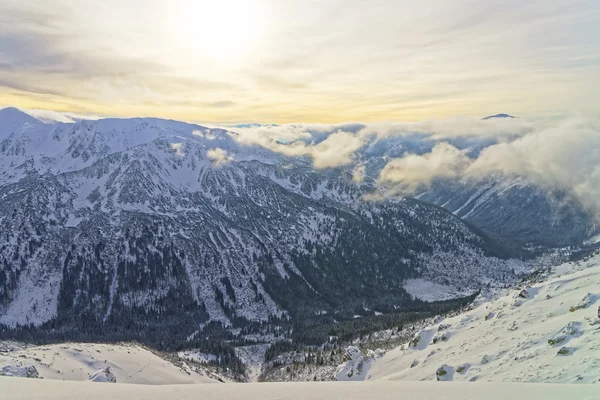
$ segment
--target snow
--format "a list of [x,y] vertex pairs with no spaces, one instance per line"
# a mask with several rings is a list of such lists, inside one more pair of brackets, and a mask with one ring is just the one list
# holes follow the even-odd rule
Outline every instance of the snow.
[[14,377],[35,378],[39,378],[39,374],[37,370],[34,366],[17,366],[10,365],[2,367],[0,371],[0,376]]
[[[205,383],[218,382],[210,377],[208,372],[203,374],[174,364],[155,354],[146,348],[133,344],[98,344],[70,343],[40,346],[19,346],[13,343],[9,346],[3,346],[0,355],[0,371],[3,366],[21,366],[21,364],[35,367],[41,378],[53,380],[85,381],[92,378],[96,381],[103,379],[100,372],[110,368],[110,374],[120,383],[148,384],[153,385]],[[104,373],[105,379],[108,374]]]
[[[600,321],[598,317],[598,300],[600,292],[600,256],[596,256],[587,261],[566,263],[556,268],[544,281],[510,289],[498,289],[486,291],[476,299],[471,310],[463,314],[435,322],[417,333],[412,341],[389,352],[370,365],[367,380],[405,380],[409,381],[438,380],[493,382],[574,383],[596,383],[600,374]],[[446,372],[440,375],[441,368]]]
[[346,358],[348,358],[347,362],[339,366],[336,371],[336,381],[361,381],[365,379],[373,358],[371,355],[363,355],[359,348],[351,346],[346,349]]
[[110,369],[111,368],[107,366],[107,367],[100,369],[93,374],[92,374],[88,380],[88,381],[92,382],[107,383],[116,383],[116,377],[112,373]]
[[255,345],[242,346],[234,348],[236,354],[249,370],[249,378],[251,382],[256,382],[261,373],[263,360],[265,359],[265,355],[271,344],[257,344]]
[[53,317],[56,313],[61,276],[56,273],[52,274],[44,270],[44,266],[37,263],[32,263],[31,268],[25,271],[19,278],[19,288],[14,299],[12,301],[0,316],[0,324],[4,324],[10,326],[31,324],[40,325]]
[[496,400],[500,399],[523,400],[562,400],[566,399],[589,400],[598,399],[598,387],[591,385],[571,385],[507,384],[492,383],[488,384],[475,384],[459,382],[353,382],[265,383],[209,385],[174,385],[154,387],[139,385],[116,384],[108,385],[91,385],[85,382],[71,382],[0,378],[0,390],[3,400],[30,399],[47,400],[51,399],[72,400],[79,400],[83,397],[87,400],[114,399],[143,400],[149,399],[162,400],[222,399],[235,400],[326,400],[366,399],[395,400],[399,399],[422,400]]
[[213,354],[204,353],[196,350],[191,350],[187,351],[182,351],[178,353],[178,357],[186,360],[193,361],[199,363],[207,363],[214,362],[218,361],[218,357]]
[[430,302],[447,300],[467,296],[473,294],[473,290],[461,290],[449,285],[445,285],[429,281],[425,279],[417,278],[413,279],[407,279],[404,284],[403,287],[410,295],[421,300]]

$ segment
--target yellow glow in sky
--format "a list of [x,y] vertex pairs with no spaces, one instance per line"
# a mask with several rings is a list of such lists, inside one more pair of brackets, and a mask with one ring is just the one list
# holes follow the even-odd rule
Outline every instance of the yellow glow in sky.
[[476,116],[505,112],[522,116],[555,115],[576,111],[595,112],[600,108],[600,2],[593,0],[549,0],[542,2],[525,2],[514,0],[373,0],[285,0],[176,0],[170,1],[124,0],[0,0],[0,104],[113,116],[134,116],[147,115],[203,122],[326,122],[396,120],[403,121],[462,114]]
[[169,22],[165,34],[170,36],[173,43],[179,47],[191,57],[208,58],[223,64],[231,62],[238,62],[249,53],[259,38],[265,22],[262,15],[261,5],[257,2],[241,0],[222,0],[218,1],[206,0],[180,0],[170,3],[171,10],[167,12]]

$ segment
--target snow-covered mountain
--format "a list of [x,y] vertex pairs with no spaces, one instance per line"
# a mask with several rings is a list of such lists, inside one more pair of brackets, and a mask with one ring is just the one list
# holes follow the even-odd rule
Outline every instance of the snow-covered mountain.
[[[538,246],[549,248],[577,246],[599,233],[596,216],[569,190],[545,185],[521,175],[513,175],[495,171],[483,174],[473,171],[451,179],[437,179],[430,185],[425,186],[412,195],[420,200],[440,206],[471,223],[493,238],[511,246]],[[498,143],[498,139],[472,136],[442,139],[437,139],[424,135],[415,134],[407,136],[403,135],[371,139],[358,152],[358,158],[364,167],[366,176],[378,178],[381,171],[391,160],[404,157],[411,154],[422,155],[429,153],[438,143],[448,143],[460,150],[471,159],[476,160],[483,150]]]
[[528,284],[510,289],[484,291],[472,305],[470,311],[450,318],[438,318],[433,324],[415,332],[411,341],[379,358],[370,358],[363,368],[362,378],[377,380],[513,382],[562,383],[597,383],[600,367],[597,357],[600,346],[600,320],[598,309],[600,270],[600,254],[582,261],[566,263],[557,267],[548,275]]
[[432,187],[417,197],[421,200],[435,204],[444,208],[481,229],[489,235],[502,242],[517,245],[530,245],[549,247],[561,247],[579,245],[599,231],[594,215],[571,194],[563,190],[542,187],[522,177],[505,175],[497,173],[482,178],[466,176],[457,181],[436,182]]
[[65,332],[71,329],[94,338],[113,326],[127,327],[116,331],[121,335],[150,335],[155,342],[184,339],[212,321],[228,326],[256,330],[268,321],[312,315],[325,310],[345,312],[358,307],[401,307],[414,301],[403,287],[409,279],[424,279],[469,293],[493,281],[513,282],[528,265],[510,256],[521,256],[502,247],[475,228],[442,209],[414,199],[391,199],[380,202],[364,202],[361,197],[375,188],[375,181],[353,182],[351,171],[343,169],[315,170],[309,160],[276,154],[262,147],[241,144],[235,133],[180,122],[149,118],[84,120],[73,123],[46,123],[10,107],[0,112],[0,323],[9,326],[32,324]]

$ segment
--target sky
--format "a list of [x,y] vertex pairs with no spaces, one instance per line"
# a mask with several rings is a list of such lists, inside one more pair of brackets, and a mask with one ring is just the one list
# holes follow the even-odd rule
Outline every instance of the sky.
[[195,0],[149,1],[137,0],[0,0],[0,105],[107,116],[155,116],[182,120],[225,123],[250,122],[273,123],[309,122],[336,123],[347,121],[414,121],[458,115],[481,116],[504,112],[528,118],[554,118],[576,113],[597,113],[600,108],[600,1],[596,0],[387,0],[301,0]]

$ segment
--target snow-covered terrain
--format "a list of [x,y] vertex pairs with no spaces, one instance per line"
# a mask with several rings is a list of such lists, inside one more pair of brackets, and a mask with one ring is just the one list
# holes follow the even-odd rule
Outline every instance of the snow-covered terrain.
[[[82,325],[95,325],[85,329],[96,334],[111,324],[120,341],[153,333],[152,343],[183,342],[212,323],[235,329],[254,324],[256,335],[264,322],[275,323],[290,316],[338,311],[352,312],[357,307],[401,307],[410,301],[404,286],[406,279],[422,278],[430,282],[473,291],[491,282],[514,283],[531,265],[520,260],[521,253],[504,247],[443,209],[412,199],[397,198],[371,202],[362,199],[378,186],[372,178],[356,183],[349,169],[315,169],[309,158],[287,156],[256,145],[241,142],[237,133],[175,121],[150,118],[79,120],[74,123],[42,121],[15,108],[0,109],[0,325],[11,327],[31,324],[39,326],[60,321],[61,328],[80,333]],[[133,315],[156,316],[138,324],[123,323]],[[148,324],[161,328],[149,331]]]
[[[184,363],[177,366],[147,349],[135,344],[100,344],[70,343],[40,346],[23,346],[19,344],[4,343],[0,350],[0,369],[5,366],[9,366],[22,369],[33,365],[41,378],[55,380],[82,381],[91,380],[95,382],[108,381],[114,377],[118,383],[146,384],[155,385],[205,383],[218,382],[216,376],[207,371],[191,367]],[[105,372],[108,366],[109,373]]]
[[597,383],[600,378],[600,320],[598,316],[600,293],[600,255],[584,261],[566,263],[556,268],[551,275],[534,284],[513,289],[501,289],[486,291],[474,302],[472,310],[454,317],[441,320],[417,333],[411,342],[387,353],[370,364],[367,379],[371,380],[448,381],[569,383]]
[[273,383],[206,385],[173,385],[153,387],[138,385],[110,384],[92,384],[84,382],[67,382],[43,380],[31,380],[20,378],[0,378],[0,391],[3,400],[23,400],[27,399],[44,400],[79,400],[83,397],[87,400],[116,399],[139,400],[153,399],[160,400],[190,400],[194,399],[223,400],[350,400],[378,399],[383,400],[505,400],[596,400],[598,396],[598,388],[594,385],[517,384],[493,383],[486,384],[455,382],[449,383],[427,382],[335,382],[313,383]]

